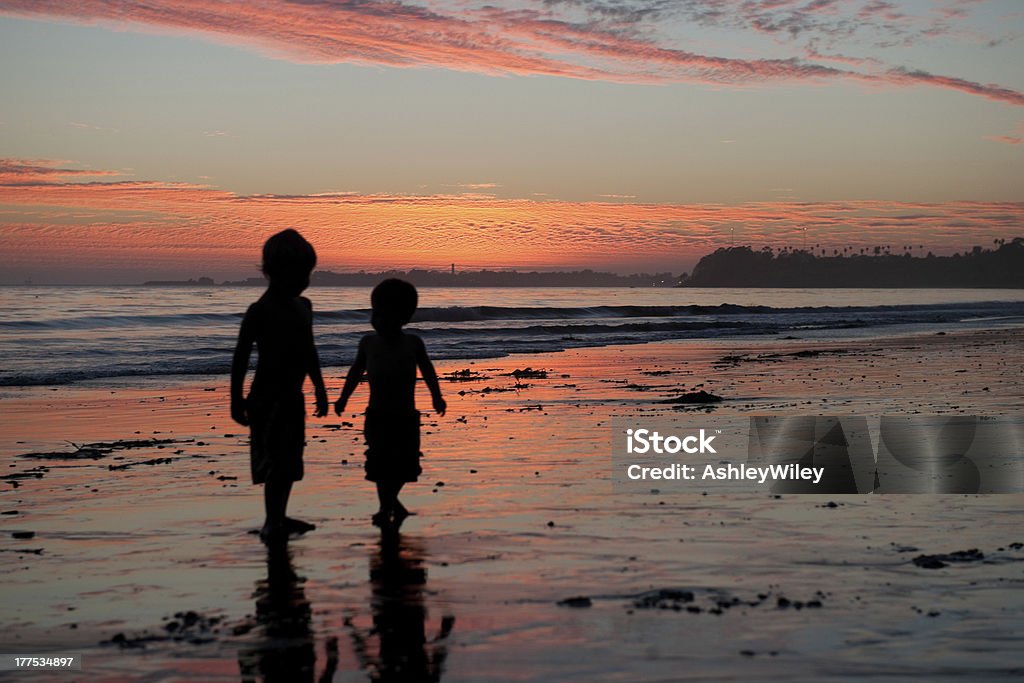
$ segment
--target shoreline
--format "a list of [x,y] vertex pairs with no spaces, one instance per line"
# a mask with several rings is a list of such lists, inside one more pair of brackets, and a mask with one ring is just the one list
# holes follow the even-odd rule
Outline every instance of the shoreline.
[[[923,327],[937,324],[896,324],[891,326],[888,333],[880,333],[886,326],[856,327],[823,330],[828,334],[815,335],[816,329],[803,332],[806,336],[797,337],[791,333],[782,338],[776,333],[756,333],[718,337],[700,337],[628,342],[616,342],[547,350],[512,351],[500,356],[479,356],[436,359],[435,365],[470,365],[480,363],[505,363],[515,359],[544,358],[569,353],[584,353],[606,349],[614,349],[622,352],[640,347],[663,346],[670,347],[675,345],[705,347],[709,349],[740,349],[768,347],[779,345],[807,345],[812,346],[848,343],[877,343],[883,346],[890,341],[924,339],[934,336],[957,337],[1016,330],[1024,332],[1024,322],[1011,322],[992,325],[992,320],[980,319],[976,328],[925,330]],[[76,388],[98,390],[126,388],[139,383],[147,385],[175,387],[192,383],[201,383],[227,386],[230,373],[198,373],[183,373],[123,375],[71,380],[63,383],[15,385],[0,385],[0,400],[6,399],[5,392],[54,391]],[[326,365],[322,367],[325,377],[330,371],[343,378],[346,366]]]

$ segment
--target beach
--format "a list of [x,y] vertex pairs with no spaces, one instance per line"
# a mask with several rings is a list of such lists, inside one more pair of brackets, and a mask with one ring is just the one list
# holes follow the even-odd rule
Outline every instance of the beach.
[[323,683],[551,683],[1024,681],[1024,69],[1024,0],[520,0],[0,1],[0,456],[0,681]]
[[[768,337],[684,340],[437,362],[449,414],[423,414],[424,474],[401,495],[413,512],[396,538],[385,538],[368,522],[377,500],[362,471],[361,411],[368,393],[362,386],[342,418],[307,419],[306,479],[296,485],[289,511],[319,528],[271,553],[250,532],[261,524],[261,491],[249,483],[247,433],[228,417],[226,376],[97,379],[60,386],[5,387],[2,396],[2,546],[5,652],[80,652],[84,669],[60,674],[63,680],[274,680],[290,670],[290,680],[385,680],[403,673],[411,680],[788,680],[1016,678],[1021,675],[1024,539],[1019,526],[1020,495],[848,496],[693,493],[616,493],[611,486],[611,420],[625,416],[674,416],[688,410],[713,415],[1016,415],[1023,400],[1024,329],[1009,327],[819,340]],[[722,403],[692,406],[662,402],[698,389],[723,397]],[[333,399],[344,368],[325,370]]]

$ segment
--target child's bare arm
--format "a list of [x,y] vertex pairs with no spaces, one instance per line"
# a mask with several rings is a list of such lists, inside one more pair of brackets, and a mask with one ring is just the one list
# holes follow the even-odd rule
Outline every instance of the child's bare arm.
[[354,391],[361,380],[366,369],[365,344],[365,339],[360,342],[356,357],[347,374],[340,398],[336,402],[334,408],[336,415],[340,416],[343,412],[351,395]]
[[230,396],[231,413],[232,419],[243,426],[248,426],[248,418],[246,413],[244,397],[244,386],[245,376],[247,372],[254,339],[250,315],[248,311],[241,324],[238,338],[232,360]]
[[430,359],[426,351],[425,345],[420,337],[416,337],[416,346],[417,364],[425,382],[431,394],[433,407],[438,414],[442,416],[446,413],[446,402],[442,396],[436,372]]
[[320,365],[318,353],[315,344],[311,343],[308,351],[307,372],[314,386],[316,405],[315,417],[321,417],[327,415],[328,409],[328,399]]
[[[328,400],[318,355],[312,331],[312,321],[310,323],[306,354],[306,369],[315,390],[316,410],[314,414],[317,417],[324,417],[328,411]],[[310,317],[312,318],[312,308],[306,299],[310,309]]]

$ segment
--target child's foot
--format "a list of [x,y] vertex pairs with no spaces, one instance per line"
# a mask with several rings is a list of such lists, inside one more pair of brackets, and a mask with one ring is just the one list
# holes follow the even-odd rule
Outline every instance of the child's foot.
[[316,525],[305,521],[289,517],[285,517],[284,524],[285,529],[290,533],[302,534],[316,529]]
[[385,527],[389,522],[389,516],[388,512],[384,510],[380,510],[371,517],[372,525],[379,527]]
[[394,514],[394,520],[396,524],[400,524],[408,517],[416,514],[416,513],[409,511],[405,506],[400,503],[396,503]]
[[267,545],[271,545],[287,541],[288,532],[283,524],[272,526],[264,525],[259,532],[260,540]]

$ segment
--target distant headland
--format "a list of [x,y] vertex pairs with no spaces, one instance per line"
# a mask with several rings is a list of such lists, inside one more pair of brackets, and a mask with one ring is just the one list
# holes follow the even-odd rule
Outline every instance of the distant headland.
[[[458,270],[453,266],[444,270],[421,269],[342,273],[318,271],[313,274],[311,285],[325,287],[372,286],[384,279],[392,277],[408,280],[418,287],[717,287],[822,288],[1024,288],[1024,236],[1008,240],[995,240],[992,250],[976,246],[972,250],[947,256],[913,255],[923,248],[907,245],[897,254],[888,245],[869,248],[786,248],[776,251],[768,246],[756,251],[750,246],[724,247],[702,257],[691,273],[643,273],[626,275],[590,270],[560,271]],[[145,286],[266,286],[265,278],[259,277],[218,283],[208,276],[196,279],[146,281]]]
[[854,288],[1024,288],[1024,238],[1018,237],[1010,241],[996,239],[993,250],[976,246],[969,252],[938,257],[930,252],[923,256],[913,256],[914,246],[904,246],[901,253],[893,253],[890,247],[879,246],[858,251],[821,249],[819,254],[804,249],[775,251],[768,247],[755,251],[748,246],[721,248],[701,259],[691,273],[680,278],[681,285],[689,287]]

